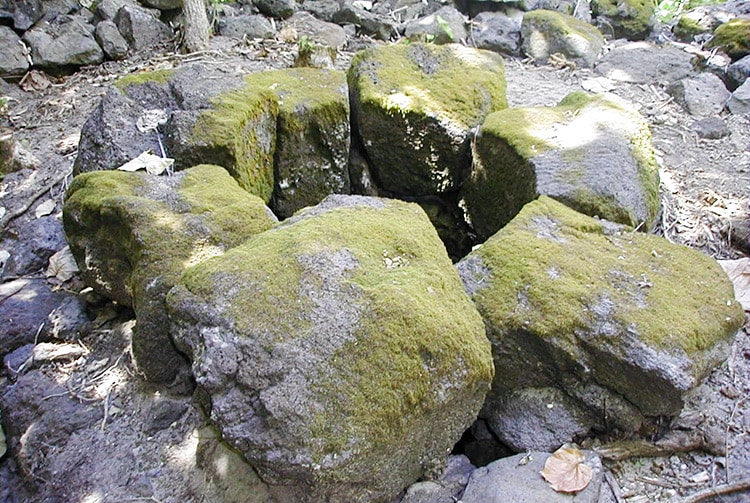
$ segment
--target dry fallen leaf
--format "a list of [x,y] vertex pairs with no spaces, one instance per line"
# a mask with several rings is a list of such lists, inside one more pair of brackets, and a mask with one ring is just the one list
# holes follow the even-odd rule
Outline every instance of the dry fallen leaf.
[[170,169],[174,163],[174,159],[160,157],[153,154],[149,151],[144,152],[134,159],[117,168],[119,170],[132,172],[144,169],[151,175],[159,175]]
[[55,278],[63,283],[71,279],[79,270],[70,250],[69,247],[65,247],[50,257],[49,261],[49,265],[45,273],[47,278]]
[[49,199],[48,200],[38,205],[35,211],[35,216],[37,219],[51,214],[55,210],[56,204],[54,200]]
[[27,73],[19,83],[19,85],[25,92],[41,91],[47,89],[51,84],[50,80],[42,71],[32,70]]
[[731,280],[734,286],[735,298],[742,306],[744,310],[750,312],[750,258],[744,258],[736,260],[720,260],[718,261]]
[[280,41],[287,43],[296,43],[299,37],[297,30],[290,26],[286,26],[278,32],[277,37]]
[[568,493],[579,492],[587,487],[593,476],[593,469],[584,463],[585,456],[578,448],[568,445],[564,445],[552,454],[546,461],[541,474],[552,487],[555,491]]

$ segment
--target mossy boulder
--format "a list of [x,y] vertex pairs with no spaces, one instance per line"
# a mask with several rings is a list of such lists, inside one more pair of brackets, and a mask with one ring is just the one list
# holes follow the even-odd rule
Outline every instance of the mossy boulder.
[[583,92],[575,92],[563,99],[557,107],[543,107],[510,109],[489,114],[472,144],[473,165],[461,191],[462,207],[480,239],[486,239],[511,220],[523,206],[541,194],[552,197],[583,213],[648,230],[654,225],[659,206],[659,177],[649,129],[646,121],[626,102],[610,94],[590,95]]
[[253,465],[265,482],[282,488],[288,501],[391,502],[401,490],[418,479],[434,461],[442,459],[476,417],[493,374],[491,355],[481,318],[471,303],[429,219],[416,204],[361,196],[330,196],[319,205],[300,212],[278,226],[217,257],[187,270],[168,298],[173,334],[181,349],[191,356],[196,383],[210,399],[210,417],[225,439]]
[[592,13],[597,23],[610,28],[613,32],[613,38],[625,38],[629,40],[644,40],[651,32],[655,23],[654,13],[656,8],[656,0],[591,0]]
[[[744,311],[734,299],[732,285],[718,264],[699,252],[652,235],[632,232],[629,228],[584,216],[545,196],[527,205],[513,221],[458,264],[458,271],[484,319],[493,348],[496,374],[482,414],[499,437],[511,443],[519,438],[507,434],[508,396],[524,390],[558,388],[584,413],[576,419],[584,421],[588,413],[590,427],[612,427],[632,431],[640,427],[640,416],[674,416],[681,410],[683,394],[698,385],[710,371],[727,357],[732,339],[744,321]],[[526,445],[512,444],[515,448],[532,450],[535,436],[528,433]],[[562,404],[555,402],[549,411],[551,417]]]
[[524,14],[521,27],[522,51],[539,63],[545,63],[552,55],[559,54],[578,65],[586,67],[592,67],[603,47],[604,39],[598,29],[591,25],[572,16],[549,10],[535,10]]
[[288,217],[301,208],[317,204],[330,194],[347,194],[351,191],[348,167],[350,140],[350,115],[348,89],[345,73],[339,71],[308,68],[297,68],[255,74],[247,80],[248,86],[258,90],[271,89],[276,94],[278,102],[278,115],[276,132],[275,177],[272,206],[276,214],[282,218]]
[[750,17],[742,17],[733,19],[717,27],[714,31],[713,36],[710,41],[706,44],[706,48],[717,48],[723,51],[734,60],[738,60],[750,54]]
[[377,47],[357,53],[348,73],[354,127],[361,140],[375,175],[384,190],[394,194],[415,196],[446,193],[457,189],[461,172],[469,164],[467,143],[471,129],[481,124],[487,114],[507,107],[503,59],[497,54],[453,44],[439,46],[421,43],[412,43]]
[[75,177],[69,189],[63,211],[63,221],[69,244],[85,282],[102,295],[134,309],[138,321],[133,336],[133,353],[139,368],[148,380],[163,382],[172,380],[186,365],[170,340],[164,302],[167,293],[177,280],[184,269],[241,243],[251,236],[270,228],[276,220],[261,200],[243,191],[222,167],[202,164],[169,177],[156,177],[142,173],[111,171],[86,173]]

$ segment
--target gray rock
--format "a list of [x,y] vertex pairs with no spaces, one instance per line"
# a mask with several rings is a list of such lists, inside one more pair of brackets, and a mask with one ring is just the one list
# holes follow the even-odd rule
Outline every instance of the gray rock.
[[1,249],[8,249],[13,251],[9,261],[5,268],[5,273],[10,276],[25,276],[36,273],[47,267],[48,259],[55,253],[65,247],[65,238],[59,217],[52,215],[39,218],[27,219],[17,219],[12,225],[17,236],[23,236],[22,239],[8,237],[2,241]]
[[695,122],[691,125],[691,129],[697,133],[700,138],[709,139],[720,139],[730,135],[731,132],[725,121],[718,117],[708,117]]
[[[167,293],[185,268],[222,252],[269,228],[276,221],[261,200],[243,191],[223,168],[203,164],[168,177],[156,177],[145,174],[119,171],[97,171],[76,176],[69,189],[64,209],[64,224],[71,250],[79,265],[81,277],[100,294],[134,308],[137,322],[132,338],[132,351],[139,369],[147,379],[156,382],[169,382],[186,370],[184,358],[174,348],[168,332],[168,321],[164,303]],[[173,238],[164,240],[167,233]]]
[[366,35],[382,40],[387,41],[398,34],[398,26],[393,20],[373,13],[354,5],[354,0],[344,0],[341,4],[339,9],[333,17],[332,21],[339,24],[352,24],[357,26],[359,34]]
[[274,37],[275,33],[272,25],[268,19],[260,15],[245,14],[241,15],[228,17],[222,17],[219,21],[219,31],[221,35],[238,38],[246,37],[252,39],[256,38],[263,39]]
[[74,13],[80,9],[81,7],[80,3],[76,0],[43,0],[43,21],[52,22],[60,16]]
[[0,19],[5,19],[12,22],[13,28],[20,31],[24,31],[29,29],[44,16],[44,12],[43,5],[41,0],[0,0]]
[[597,422],[596,418],[579,404],[556,387],[528,388],[499,396],[488,397],[480,416],[486,418],[490,428],[502,442],[516,452],[522,452],[533,450],[553,451],[574,438],[586,435]]
[[467,218],[481,241],[488,238],[512,219],[523,206],[541,194],[551,196],[584,213],[635,227],[641,225],[648,230],[654,225],[659,208],[659,178],[648,125],[629,103],[611,94],[588,95],[582,92],[576,92],[563,99],[558,107],[546,107],[507,109],[488,115],[472,144],[473,166],[463,184],[460,195]]
[[278,19],[286,19],[293,15],[297,8],[297,2],[294,0],[253,0],[253,3],[262,14]]
[[300,37],[306,36],[313,42],[322,46],[331,48],[335,50],[342,50],[346,45],[347,41],[347,37],[343,28],[336,24],[319,20],[307,12],[302,11],[296,13],[287,20],[287,26],[293,27],[297,32]]
[[70,341],[76,341],[80,339],[82,332],[86,332],[89,328],[89,319],[86,313],[86,309],[85,302],[77,296],[69,296],[64,299],[61,304],[50,313],[47,318],[47,331],[50,337]]
[[[414,42],[373,48],[357,53],[349,70],[349,77],[354,126],[360,136],[372,169],[383,189],[397,194],[413,196],[435,195],[456,190],[462,172],[468,165],[467,148],[471,130],[482,122],[487,114],[507,107],[503,59],[495,53],[452,44],[439,46]],[[456,93],[455,83],[462,82],[462,93]],[[465,107],[466,102],[477,103],[469,107]]]
[[723,110],[730,95],[721,79],[712,73],[702,73],[696,76],[682,79],[668,86],[667,93],[674,97],[677,102],[684,107],[687,112],[694,116],[705,117],[717,114]]
[[455,500],[452,494],[439,483],[432,481],[425,481],[410,485],[400,503],[454,503]]
[[[651,235],[636,233],[578,213],[545,196],[525,206],[515,219],[456,265],[466,285],[473,285],[472,296],[484,318],[495,357],[496,375],[482,414],[497,436],[517,439],[519,447],[536,449],[537,437],[526,433],[536,427],[541,435],[566,430],[569,435],[587,423],[598,428],[616,427],[624,431],[636,431],[645,417],[677,414],[682,407],[684,394],[698,385],[713,368],[724,360],[737,329],[743,323],[744,313],[733,299],[732,286],[717,263],[699,252]],[[551,448],[549,435],[539,439],[540,447]],[[556,388],[555,393],[540,394],[539,388]],[[571,441],[560,434],[554,441]],[[514,402],[520,391],[524,401]],[[701,327],[698,334],[688,327]]]
[[452,496],[458,499],[463,492],[475,468],[467,457],[463,455],[450,455],[448,459],[447,465],[443,473],[438,480],[441,486],[448,490]]
[[74,174],[91,171],[115,169],[146,151],[160,152],[158,137],[155,131],[140,131],[137,127],[137,123],[147,110],[159,109],[166,110],[177,108],[173,98],[167,89],[157,89],[166,87],[153,82],[146,82],[140,87],[148,87],[148,92],[135,93],[135,85],[124,86],[125,91],[130,91],[131,96],[113,86],[107,92],[83,125],[79,144],[78,155],[74,163]]
[[553,54],[559,54],[579,65],[587,67],[592,67],[603,47],[604,40],[600,32],[591,25],[571,16],[551,11],[539,10],[525,13],[521,27],[522,51],[539,63],[545,63]]
[[182,8],[183,0],[139,0],[142,4],[148,7],[161,10],[166,10],[177,9]]
[[156,432],[167,428],[184,415],[188,408],[188,404],[186,400],[175,399],[164,397],[157,397],[151,405],[146,415],[144,429],[145,433],[151,435]]
[[[317,204],[330,194],[348,194],[350,190],[348,163],[350,140],[350,120],[349,97],[346,76],[343,72],[303,68],[267,72],[247,78],[248,85],[263,89],[273,88],[278,97],[279,106],[274,162],[275,183],[271,207],[280,218],[287,218],[301,208]],[[309,93],[309,89],[316,89],[315,96]]]
[[743,84],[750,76],[750,55],[749,55],[729,65],[727,69],[727,76],[731,86],[730,89],[735,89]]
[[305,0],[302,4],[302,9],[311,13],[318,19],[324,21],[329,22],[333,21],[335,14],[340,10],[340,3],[336,0]]
[[733,92],[727,104],[727,106],[732,114],[745,114],[750,113],[750,78]]
[[[492,365],[481,321],[462,291],[450,261],[426,215],[413,203],[356,196],[330,196],[321,205],[298,212],[293,218],[231,250],[222,257],[189,270],[168,296],[174,332],[181,349],[192,355],[195,381],[211,398],[211,418],[225,439],[256,468],[263,480],[283,490],[287,502],[350,502],[389,501],[433,466],[439,465],[481,407]],[[405,294],[413,289],[426,295]]]
[[489,50],[513,56],[520,56],[521,26],[521,21],[516,18],[509,17],[501,13],[489,12],[482,12],[472,20],[472,38],[477,48]]
[[108,58],[114,60],[119,60],[124,58],[128,55],[129,46],[126,40],[120,33],[115,23],[110,20],[106,20],[97,24],[95,34],[95,38],[104,51]]
[[593,451],[581,451],[585,454],[584,463],[593,469],[593,479],[584,490],[573,495],[554,491],[550,486],[539,474],[550,454],[545,452],[532,451],[527,453],[501,459],[474,471],[464,494],[461,499],[461,503],[502,503],[511,501],[519,503],[562,503],[566,502],[585,503],[599,503],[604,471],[600,458]]
[[0,26],[0,78],[12,81],[18,80],[25,74],[29,67],[29,63],[25,54],[25,49],[20,38],[12,29],[6,26]]
[[138,8],[139,4],[134,0],[102,0],[96,4],[96,14],[103,20],[114,20],[120,8],[126,5],[133,7]]
[[659,47],[647,42],[635,42],[618,46],[603,56],[594,69],[597,73],[615,81],[642,84],[654,83],[667,85],[689,76],[693,74],[692,55],[678,48],[668,45]]
[[456,43],[466,40],[468,36],[467,21],[463,14],[454,7],[450,6],[444,6],[434,13],[422,18],[411,21],[406,24],[405,31],[405,36],[410,40],[415,40],[439,44]]
[[0,305],[0,316],[4,321],[0,326],[0,354],[5,354],[27,344],[34,343],[38,340],[45,340],[48,336],[48,317],[70,294],[62,292],[53,292],[45,279],[18,279],[0,284],[0,298],[6,299]]
[[140,8],[128,5],[124,5],[118,10],[114,20],[120,32],[134,50],[139,51],[150,48],[169,41],[173,36],[172,30],[165,24],[145,10]]
[[93,26],[84,24],[74,19],[70,21],[41,28],[35,28],[25,33],[23,39],[29,45],[34,66],[55,73],[65,72],[85,65],[100,64],[105,55],[93,36]]

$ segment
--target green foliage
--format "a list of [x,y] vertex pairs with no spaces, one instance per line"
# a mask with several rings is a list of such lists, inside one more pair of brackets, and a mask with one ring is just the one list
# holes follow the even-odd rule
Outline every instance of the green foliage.
[[441,16],[438,15],[436,18],[438,25],[442,31],[446,34],[449,40],[455,41],[455,36],[453,31],[448,21]]
[[679,17],[681,13],[685,12],[704,5],[714,5],[722,3],[725,0],[662,0],[656,5],[655,16],[658,21],[665,24],[669,24]]

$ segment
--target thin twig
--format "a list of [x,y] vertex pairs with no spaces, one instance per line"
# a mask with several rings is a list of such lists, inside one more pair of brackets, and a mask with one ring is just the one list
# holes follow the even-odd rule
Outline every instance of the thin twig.
[[625,500],[623,496],[622,491],[618,483],[613,474],[609,471],[605,471],[604,474],[605,479],[608,484],[615,499],[617,503],[625,503]]
[[42,196],[54,188],[54,186],[63,181],[72,173],[72,169],[69,169],[53,178],[39,190],[33,194],[18,208],[12,211],[9,211],[0,221],[0,233],[4,232],[5,229],[9,222],[22,215]]
[[740,481],[699,491],[683,499],[680,503],[697,503],[717,496],[721,496],[750,490],[750,479],[746,479]]

